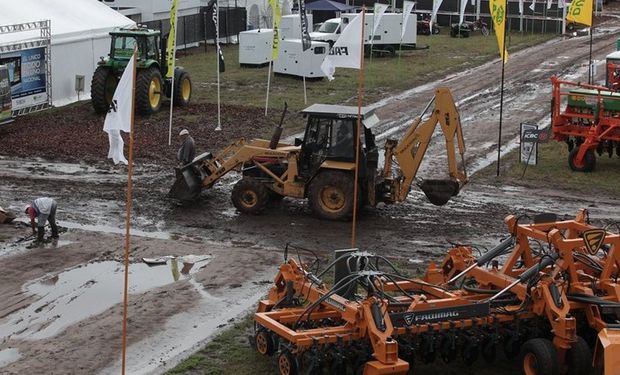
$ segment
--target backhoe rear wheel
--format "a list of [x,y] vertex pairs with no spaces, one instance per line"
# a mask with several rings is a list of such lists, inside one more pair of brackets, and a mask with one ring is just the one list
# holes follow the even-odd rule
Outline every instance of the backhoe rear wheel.
[[353,208],[354,184],[354,178],[352,174],[344,171],[329,170],[320,172],[318,176],[314,178],[310,186],[308,195],[310,207],[315,214],[322,219],[337,220],[347,219],[351,217]]
[[150,67],[152,68],[138,70],[136,82],[136,106],[139,113],[146,115],[150,115],[159,111],[162,103],[163,86],[161,72],[155,67]]
[[185,106],[189,105],[191,97],[192,91],[192,86],[191,79],[189,73],[182,68],[175,68],[174,96],[173,103],[176,106]]
[[558,356],[555,348],[550,340],[539,338],[527,340],[522,348],[522,355],[523,371],[525,375],[559,375],[559,365]]
[[254,179],[246,177],[237,182],[233,188],[231,198],[234,206],[241,212],[247,214],[259,214],[265,207],[269,201],[269,190],[260,182]]
[[99,66],[95,71],[91,83],[91,102],[94,109],[97,114],[103,114],[107,112],[113,97],[114,92],[118,83],[117,79],[110,68],[105,66]]

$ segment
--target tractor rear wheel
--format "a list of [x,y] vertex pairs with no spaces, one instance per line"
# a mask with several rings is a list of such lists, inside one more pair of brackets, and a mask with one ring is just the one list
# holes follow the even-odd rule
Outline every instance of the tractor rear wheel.
[[341,171],[331,170],[321,172],[312,182],[310,186],[308,195],[310,207],[315,214],[322,219],[337,220],[341,220],[349,218],[352,214],[354,189],[353,176],[349,173]]
[[579,151],[580,147],[575,147],[570,151],[568,158],[568,162],[571,170],[579,172],[591,172],[595,169],[596,161],[596,157],[593,150],[588,150],[585,155],[583,161],[579,162],[577,159],[577,155]]
[[192,91],[192,86],[191,79],[189,73],[182,68],[175,68],[174,87],[174,95],[173,102],[175,106],[185,106],[189,105],[191,97]]
[[152,68],[138,70],[136,82],[136,106],[139,113],[146,115],[150,115],[159,111],[162,103],[162,95],[163,91],[162,78],[160,71],[155,67],[150,67]]
[[231,199],[234,205],[240,212],[248,214],[258,214],[263,210],[269,201],[269,191],[262,183],[251,178],[243,178],[234,185],[232,192]]
[[558,356],[555,348],[550,340],[539,338],[529,340],[523,345],[521,359],[522,357],[523,371],[525,375],[559,375],[559,369]]
[[568,370],[567,375],[571,375],[588,374],[590,371],[592,360],[592,353],[588,344],[583,338],[578,336],[578,340],[573,344],[571,348],[567,353],[567,360]]
[[95,71],[91,83],[91,102],[96,113],[101,114],[106,113],[108,110],[113,97],[114,92],[118,83],[118,80],[109,67],[99,66]]

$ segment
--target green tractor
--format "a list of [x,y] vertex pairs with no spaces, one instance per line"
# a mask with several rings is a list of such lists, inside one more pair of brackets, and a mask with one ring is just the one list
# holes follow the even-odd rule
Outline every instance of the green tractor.
[[[96,113],[101,114],[106,113],[110,106],[116,86],[133,53],[134,46],[138,46],[136,85],[135,89],[136,101],[136,111],[141,114],[148,115],[159,111],[162,103],[162,93],[170,98],[172,91],[172,80],[165,78],[167,71],[165,43],[166,39],[160,37],[160,31],[138,28],[136,29],[123,29],[111,32],[111,46],[109,57],[100,61],[92,79],[91,88],[91,102]],[[174,74],[174,93],[173,104],[180,106],[188,105],[191,97],[192,86],[189,74],[181,67],[176,67]]]

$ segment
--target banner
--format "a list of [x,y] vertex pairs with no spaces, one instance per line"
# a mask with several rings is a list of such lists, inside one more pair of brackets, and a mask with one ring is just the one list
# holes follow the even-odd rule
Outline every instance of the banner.
[[46,75],[46,67],[48,63],[45,54],[45,46],[39,48],[27,49],[0,55],[0,65],[6,65],[8,69],[8,74],[11,88],[12,108],[16,110],[40,104],[47,103],[48,99],[46,84],[48,78]]
[[461,0],[460,14],[459,21],[459,25],[464,23],[464,14],[467,3],[467,0]]
[[278,59],[280,42],[280,32],[279,28],[281,20],[281,12],[279,0],[269,0],[269,3],[272,8],[273,22],[273,30],[272,53],[272,60],[274,61]]
[[176,34],[177,12],[177,0],[172,0],[172,3],[170,11],[170,31],[168,35],[166,54],[167,67],[166,78],[171,79],[173,76],[176,42]]
[[334,45],[330,48],[330,52],[326,57],[321,65],[321,69],[327,76],[330,81],[334,79],[335,67],[343,67],[357,69],[361,69],[362,37],[362,19],[364,12],[362,11],[351,21],[341,34]]
[[432,24],[436,22],[436,17],[439,9],[443,1],[444,0],[433,0],[433,7],[431,15],[431,18],[429,26],[432,34]]
[[219,35],[219,15],[218,2],[216,1],[212,4],[213,8],[212,19],[214,24],[215,30],[215,42],[218,60],[219,73],[225,72],[225,66],[223,54],[220,46]]
[[374,42],[374,37],[378,28],[381,19],[388,7],[388,5],[379,3],[375,3],[374,5],[373,12],[373,30],[371,39],[371,43]]
[[506,23],[506,0],[490,0],[489,4],[490,12],[492,19],[500,53],[500,56],[505,64],[508,60],[508,54],[505,49],[504,38]]
[[570,5],[567,15],[567,20],[570,22],[577,23],[589,26],[593,25],[592,24],[593,0],[573,0]]
[[308,21],[306,12],[305,7],[305,0],[299,0],[300,27],[301,29],[302,51],[305,51],[311,48],[311,39],[309,35],[308,25]]
[[536,11],[535,10],[535,4],[536,0],[532,0],[532,2],[530,6],[529,7],[532,12]]
[[551,9],[553,0],[547,0],[547,9]]
[[519,13],[522,14],[523,14],[524,10],[524,0],[519,0]]
[[8,73],[8,69],[6,65],[0,65],[0,124],[7,120],[11,119],[12,113],[11,84]]
[[124,142],[120,133],[121,131],[129,133],[131,129],[131,121],[133,101],[133,86],[135,69],[134,66],[134,58],[133,54],[115,90],[111,104],[105,119],[103,130],[108,133],[110,147],[108,157],[112,159],[115,164],[122,163],[126,165],[129,164],[124,155]]
[[[401,43],[403,39],[406,31],[406,27],[409,19],[411,16],[411,10],[412,12],[414,5],[415,7],[415,2],[405,0],[403,3],[402,27],[401,34]],[[432,23],[430,26],[430,30],[432,30]]]

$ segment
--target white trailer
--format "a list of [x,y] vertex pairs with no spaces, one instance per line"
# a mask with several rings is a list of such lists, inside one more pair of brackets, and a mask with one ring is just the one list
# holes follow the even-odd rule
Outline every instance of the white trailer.
[[[280,26],[280,35],[282,40],[291,39],[301,39],[301,25],[300,16],[298,13],[296,14],[282,16]],[[307,14],[309,32],[311,30],[312,26],[313,19],[312,14]]]
[[[393,56],[397,50],[415,49],[417,41],[417,20],[415,14],[411,14],[407,24],[406,29],[401,42],[401,34],[403,17],[402,13],[385,13],[381,19],[375,35],[373,37],[374,19],[374,14],[366,14],[364,28],[365,54],[369,56],[371,47],[374,52],[380,54],[387,54]],[[333,44],[338,38],[346,27],[358,14],[342,14],[340,18],[336,18],[325,21],[318,32],[310,33],[312,40],[323,41]]]
[[312,41],[311,48],[302,52],[302,43],[301,39],[289,39],[281,41],[278,60],[274,61],[273,69],[275,73],[284,74],[309,78],[322,78],[326,76],[320,68],[324,59],[327,55],[329,51],[329,44],[325,42]]
[[259,29],[255,30],[244,31],[239,33],[239,62],[240,66],[261,66],[267,64],[271,61],[272,51],[273,29]]

